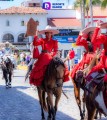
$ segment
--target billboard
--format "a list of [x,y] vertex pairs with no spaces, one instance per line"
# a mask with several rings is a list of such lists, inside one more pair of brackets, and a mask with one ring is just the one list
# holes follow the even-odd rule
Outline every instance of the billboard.
[[68,5],[68,1],[66,0],[43,0],[43,3],[42,8],[47,10],[54,9],[66,9]]
[[61,43],[75,43],[78,36],[53,36],[53,40],[54,39]]

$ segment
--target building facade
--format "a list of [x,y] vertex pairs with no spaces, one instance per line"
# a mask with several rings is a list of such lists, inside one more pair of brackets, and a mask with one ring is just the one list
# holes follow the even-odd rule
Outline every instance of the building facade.
[[0,32],[0,42],[4,42],[8,41],[12,43],[18,45],[20,45],[24,44],[24,48],[27,46],[25,46],[28,42],[29,44],[32,40],[32,37],[30,36],[27,38],[24,37],[24,36],[26,32],[27,27],[27,23],[31,17],[32,18],[36,21],[37,20],[38,20],[40,24],[38,28],[38,30],[41,30],[45,28],[47,24],[47,12],[41,8],[37,7],[39,8],[22,7],[12,7],[7,9],[1,10],[0,11],[0,29],[1,27]]
[[[46,25],[50,25],[54,28],[58,29],[61,32],[56,36],[54,36],[54,39],[57,39],[59,42],[59,48],[62,49],[63,49],[63,53],[64,57],[66,56],[67,52],[68,51],[73,48],[74,48],[76,55],[76,56],[79,60],[84,49],[75,45],[76,39],[78,35],[81,28],[80,10],[76,10],[72,9],[72,0],[51,0],[51,3],[50,0],[25,0],[21,5],[21,7],[12,7],[7,9],[1,10],[0,11],[0,42],[4,42],[7,41],[11,42],[19,47],[19,49],[26,49],[26,47],[32,40],[32,36],[27,37],[29,38],[24,38],[24,35],[26,31],[26,25],[29,19],[32,17],[35,21],[38,20],[40,24],[39,23],[38,29],[40,30],[45,29]],[[94,26],[95,26],[97,21],[100,20],[103,22],[106,22],[107,20],[107,15],[106,10],[102,11],[98,8],[100,7],[94,7],[93,10],[94,11],[93,16]],[[91,17],[86,17],[85,19],[85,23],[86,27],[91,25],[90,18]],[[42,9],[45,5],[46,9]],[[48,4],[45,3],[49,2],[48,3]],[[21,45],[24,44],[24,46]],[[50,6],[51,4],[51,8]]]

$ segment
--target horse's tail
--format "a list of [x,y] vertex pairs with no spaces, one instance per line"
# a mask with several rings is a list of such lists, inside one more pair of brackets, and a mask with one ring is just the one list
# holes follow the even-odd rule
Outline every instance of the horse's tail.
[[46,99],[45,92],[44,90],[42,94],[43,106],[43,108],[47,113],[48,109]]

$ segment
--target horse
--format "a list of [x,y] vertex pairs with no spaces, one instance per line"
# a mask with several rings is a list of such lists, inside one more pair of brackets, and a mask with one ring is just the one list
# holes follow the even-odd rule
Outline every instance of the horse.
[[[105,83],[103,79],[105,75],[105,74],[100,73],[96,73],[96,75],[91,81],[86,83],[87,88],[88,90],[86,92],[86,105],[88,113],[88,120],[94,120],[95,116],[95,112],[98,111],[101,113],[103,113],[106,117],[107,115],[107,106],[105,106],[103,95],[104,95],[103,92],[107,91],[107,83]],[[89,79],[88,77],[87,79]]]
[[[64,75],[65,66],[63,61],[58,57],[54,57],[51,61],[49,65],[47,67],[44,78],[42,84],[42,85],[37,87],[38,95],[41,108],[41,112],[42,120],[44,120],[45,119],[44,110],[48,112],[48,120],[55,120],[56,118],[56,114],[58,106],[59,101],[61,97],[63,83]],[[53,100],[53,96],[55,96],[55,106]],[[45,96],[47,93],[47,99]]]
[[[81,119],[82,120],[84,120],[85,114],[85,101],[86,103],[85,98],[85,94],[86,86],[85,88],[86,81],[85,76],[88,75],[88,74],[93,67],[94,66],[97,64],[98,60],[97,56],[95,56],[92,60],[88,66],[84,65],[85,67],[85,69],[83,70],[78,70],[75,75],[75,78],[73,79],[72,80],[74,87],[74,93],[77,105],[78,105],[80,113]],[[81,103],[80,92],[82,88],[83,92],[82,100],[83,104],[83,111],[82,108]]]
[[7,87],[11,88],[12,77],[13,71],[13,64],[10,58],[8,57],[4,60],[3,58],[2,61],[1,66],[3,74],[3,78],[5,79],[6,88],[9,88]]

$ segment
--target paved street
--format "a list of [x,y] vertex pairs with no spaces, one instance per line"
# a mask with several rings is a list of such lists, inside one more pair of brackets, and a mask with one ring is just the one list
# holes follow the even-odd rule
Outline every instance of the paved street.
[[[27,82],[24,81],[24,78],[26,71],[22,70],[15,70],[12,84],[12,88],[6,89],[5,87],[4,80],[2,80],[2,76],[0,71],[0,120],[41,120],[41,116],[39,103],[38,100],[37,91],[32,89],[29,84],[27,80]],[[65,83],[63,88],[65,92],[69,98],[70,99],[66,99],[66,98],[62,93],[62,96],[59,104],[57,116],[57,120],[78,120],[80,119],[79,114],[78,108],[75,101],[74,97],[73,90],[72,82],[71,81],[67,83]],[[103,119],[101,120],[105,120],[107,119]],[[46,115],[47,117],[47,112]]]

